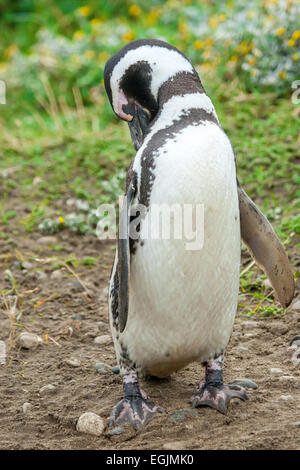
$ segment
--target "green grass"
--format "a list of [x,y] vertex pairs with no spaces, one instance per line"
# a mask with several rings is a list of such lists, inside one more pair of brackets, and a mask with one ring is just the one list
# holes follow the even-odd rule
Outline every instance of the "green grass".
[[[115,180],[115,176],[127,168],[134,153],[126,123],[108,124],[106,128],[95,133],[90,119],[76,131],[76,126],[55,131],[55,124],[48,118],[48,129],[42,130],[38,122],[34,123],[24,120],[14,134],[10,128],[0,138],[2,151],[0,168],[17,167],[16,171],[2,179],[2,198],[0,213],[4,224],[16,228],[15,223],[16,211],[6,209],[6,202],[13,187],[17,189],[30,212],[18,222],[24,225],[27,231],[35,230],[40,222],[54,210],[54,214],[65,217],[65,213],[56,210],[54,201],[73,197],[87,200],[92,208],[101,203],[113,201],[124,185],[124,176]],[[247,95],[227,86],[217,90],[207,88],[216,107],[221,124],[231,140],[236,155],[238,176],[251,197],[257,197],[261,208],[275,225],[282,240],[286,241],[293,232],[299,233],[299,212],[300,204],[299,181],[299,148],[298,137],[300,125],[300,115],[287,119],[295,110],[296,106],[286,99],[278,99],[271,95]],[[97,108],[89,109],[89,116],[97,115]],[[21,145],[14,145],[15,138]]]
[[[0,108],[0,240],[5,240],[10,250],[15,249],[14,237],[30,237],[47,219],[52,223],[53,231],[68,230],[79,236],[94,227],[93,211],[100,203],[115,202],[119,193],[124,190],[125,172],[134,154],[127,125],[115,117],[106,98],[102,82],[105,59],[97,60],[99,52],[106,53],[107,57],[127,41],[121,36],[130,32],[136,37],[164,37],[185,52],[197,67],[206,90],[215,105],[221,124],[231,141],[235,152],[239,180],[270,220],[290,254],[299,248],[300,218],[300,194],[299,153],[300,106],[291,102],[291,75],[269,87],[264,87],[251,81],[241,66],[249,57],[250,52],[239,54],[235,50],[247,35],[245,31],[237,32],[227,50],[215,39],[217,30],[223,27],[223,20],[216,28],[212,27],[201,37],[194,28],[200,18],[189,10],[193,2],[156,2],[164,11],[152,27],[149,20],[155,9],[143,0],[135,2],[146,12],[135,18],[129,12],[133,2],[101,2],[101,12],[97,2],[88,2],[92,12],[88,19],[77,14],[76,9],[83,6],[79,0],[40,2],[33,0],[18,0],[15,5],[8,6],[0,0],[0,26],[5,33],[0,49],[0,62],[14,63],[14,56],[8,59],[6,48],[15,43],[19,49],[22,61],[20,75],[24,82],[8,82],[7,105]],[[86,43],[81,43],[77,57],[82,65],[74,65],[71,53],[62,59],[57,53],[58,63],[57,68],[41,66],[42,53],[38,53],[38,67],[33,64],[33,50],[39,43],[39,32],[42,27],[51,32],[55,41],[66,38],[70,47],[75,44],[74,31],[83,30],[86,35]],[[259,270],[254,266],[241,277],[241,307],[244,314],[283,315],[284,311],[265,294]],[[288,37],[278,36],[275,31],[266,49],[272,51],[271,44],[280,47],[278,60],[296,53],[287,43]],[[223,7],[208,1],[197,5],[198,12],[206,25],[206,18],[223,13]],[[78,261],[71,255],[62,262],[74,265],[95,265],[100,260],[86,257]],[[92,31],[90,21],[97,16],[102,16],[101,34]],[[195,46],[194,40],[212,38],[213,45],[207,43],[200,51]],[[88,209],[66,204],[70,199],[86,201]],[[106,46],[106,40],[122,27],[114,45]],[[95,59],[89,61],[84,59],[86,51],[91,49],[96,53]],[[225,15],[240,9],[238,0],[235,7],[224,6]],[[64,246],[55,243],[52,250],[59,256]],[[291,19],[287,27],[289,34],[298,27]],[[238,59],[235,67],[230,61],[229,56],[237,53]],[[76,221],[68,222],[70,212],[75,213]],[[92,88],[96,93],[98,101],[90,98]],[[12,291],[18,287],[10,278]],[[268,66],[260,63],[260,70]],[[295,278],[300,272],[294,269]]]

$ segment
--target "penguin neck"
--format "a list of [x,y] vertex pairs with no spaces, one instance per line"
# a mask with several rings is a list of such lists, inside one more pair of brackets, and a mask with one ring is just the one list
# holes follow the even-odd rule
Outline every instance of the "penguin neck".
[[192,113],[191,120],[197,118],[198,121],[204,121],[209,120],[219,124],[215,109],[210,99],[206,94],[198,76],[196,72],[192,73],[187,73],[181,72],[163,84],[159,90],[158,99],[159,110],[157,114],[149,127],[149,133],[152,133],[154,129],[161,128],[165,128],[168,124],[171,125],[176,120],[184,119],[189,120],[189,114]]
[[194,94],[198,93],[201,94],[205,93],[205,91],[198,76],[196,72],[192,73],[180,72],[174,76],[164,83],[162,85],[159,90],[157,99],[159,108],[162,109],[165,103],[169,101],[172,97],[177,96],[183,96],[187,94]]

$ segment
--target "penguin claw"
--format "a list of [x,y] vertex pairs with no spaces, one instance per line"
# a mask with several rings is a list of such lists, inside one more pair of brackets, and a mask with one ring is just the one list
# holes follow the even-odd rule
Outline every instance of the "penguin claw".
[[244,401],[249,399],[248,395],[245,389],[239,385],[227,384],[220,385],[216,386],[212,385],[209,385],[204,382],[200,382],[199,386],[200,390],[193,398],[192,405],[194,407],[208,406],[215,409],[223,414],[226,414],[229,403],[232,398],[238,398]]
[[156,405],[152,402],[143,396],[135,395],[137,396],[131,396],[125,397],[114,407],[110,417],[109,427],[113,427],[121,425],[128,425],[132,426],[136,430],[140,430],[143,426],[147,424],[157,412],[162,413],[165,411]]

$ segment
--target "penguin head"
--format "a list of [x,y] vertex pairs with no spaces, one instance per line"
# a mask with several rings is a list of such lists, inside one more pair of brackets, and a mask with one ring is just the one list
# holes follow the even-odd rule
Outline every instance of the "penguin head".
[[142,39],[133,41],[128,44],[111,57],[106,64],[104,72],[104,81],[107,94],[114,112],[120,118],[128,122],[132,139],[137,150],[141,145],[150,123],[156,116],[162,103],[160,92],[164,85],[177,75],[182,73],[191,76],[195,79],[195,74],[199,83],[199,78],[190,62],[178,49],[163,41],[152,39]]

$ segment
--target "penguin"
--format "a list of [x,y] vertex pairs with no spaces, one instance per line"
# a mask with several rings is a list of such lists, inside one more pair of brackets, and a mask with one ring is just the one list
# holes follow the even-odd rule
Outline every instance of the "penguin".
[[[287,256],[270,223],[248,196],[237,180],[235,156],[229,139],[221,127],[214,107],[189,59],[175,47],[163,41],[154,39],[141,39],[130,42],[107,61],[104,72],[105,89],[114,113],[128,123],[131,136],[136,152],[127,171],[125,195],[120,215],[116,253],[109,284],[109,320],[124,390],[124,397],[112,410],[109,426],[128,424],[139,430],[157,413],[164,411],[154,403],[139,386],[139,378],[144,376],[167,377],[192,362],[197,362],[205,367],[205,376],[191,400],[194,407],[208,406],[225,414],[231,398],[248,399],[247,391],[240,385],[223,383],[223,364],[225,352],[232,332],[237,306],[239,286],[241,238],[247,246],[251,254],[268,276],[282,306],[288,306],[294,296],[294,280]],[[203,243],[191,250],[188,236],[177,237],[149,236],[149,227],[159,228],[153,207],[184,207],[186,205],[203,207]],[[194,214],[191,218],[194,224],[198,220]]]

